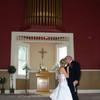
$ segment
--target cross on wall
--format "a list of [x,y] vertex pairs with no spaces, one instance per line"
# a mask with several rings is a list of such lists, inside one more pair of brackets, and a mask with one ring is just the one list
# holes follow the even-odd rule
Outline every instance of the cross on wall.
[[42,48],[41,51],[38,52],[41,54],[42,62],[42,66],[43,64],[44,54],[48,52],[43,49],[45,48]]

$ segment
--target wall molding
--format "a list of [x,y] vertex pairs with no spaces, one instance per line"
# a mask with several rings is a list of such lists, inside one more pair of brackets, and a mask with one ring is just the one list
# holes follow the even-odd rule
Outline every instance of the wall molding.
[[81,71],[100,71],[100,69],[81,69]]
[[78,90],[78,93],[100,93],[100,89],[96,90],[92,89],[94,90],[90,89],[92,90]]
[[[100,69],[81,69],[81,71],[100,71]],[[9,71],[6,69],[0,69],[0,71]],[[30,72],[38,72],[36,71],[30,70],[32,71]],[[54,72],[53,70],[52,72]],[[50,72],[51,72],[51,71],[50,70]]]

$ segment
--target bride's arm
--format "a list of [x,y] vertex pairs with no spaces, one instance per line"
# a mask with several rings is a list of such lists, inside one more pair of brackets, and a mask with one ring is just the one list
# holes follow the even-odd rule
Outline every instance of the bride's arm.
[[66,70],[62,67],[60,70],[65,76],[66,77],[68,78],[69,77],[69,73],[65,71]]

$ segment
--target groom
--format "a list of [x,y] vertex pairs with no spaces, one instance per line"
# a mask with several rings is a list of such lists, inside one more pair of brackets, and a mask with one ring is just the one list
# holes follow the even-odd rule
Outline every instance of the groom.
[[66,71],[69,72],[69,78],[67,78],[68,84],[69,87],[73,98],[73,100],[80,100],[78,99],[77,90],[77,86],[79,85],[80,75],[81,74],[80,69],[80,64],[76,61],[72,60],[72,57],[70,56],[66,56],[65,58],[67,65],[65,68]]

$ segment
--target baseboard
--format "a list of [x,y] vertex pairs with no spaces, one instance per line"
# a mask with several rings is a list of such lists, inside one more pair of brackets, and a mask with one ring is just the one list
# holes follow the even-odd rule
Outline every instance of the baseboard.
[[90,90],[78,90],[78,93],[100,93],[100,89],[95,90],[97,89],[93,90],[92,89]]
[[[78,93],[100,93],[100,89],[91,90],[93,89],[89,90],[78,90]],[[16,90],[15,89],[14,94],[25,94],[26,92],[26,90]],[[27,93],[31,94],[35,94],[33,93],[38,94],[38,92],[34,89],[35,90],[27,90]],[[10,93],[9,90],[5,90],[5,94],[9,94]],[[48,92],[43,92],[45,94]],[[50,90],[51,93],[53,90]]]

